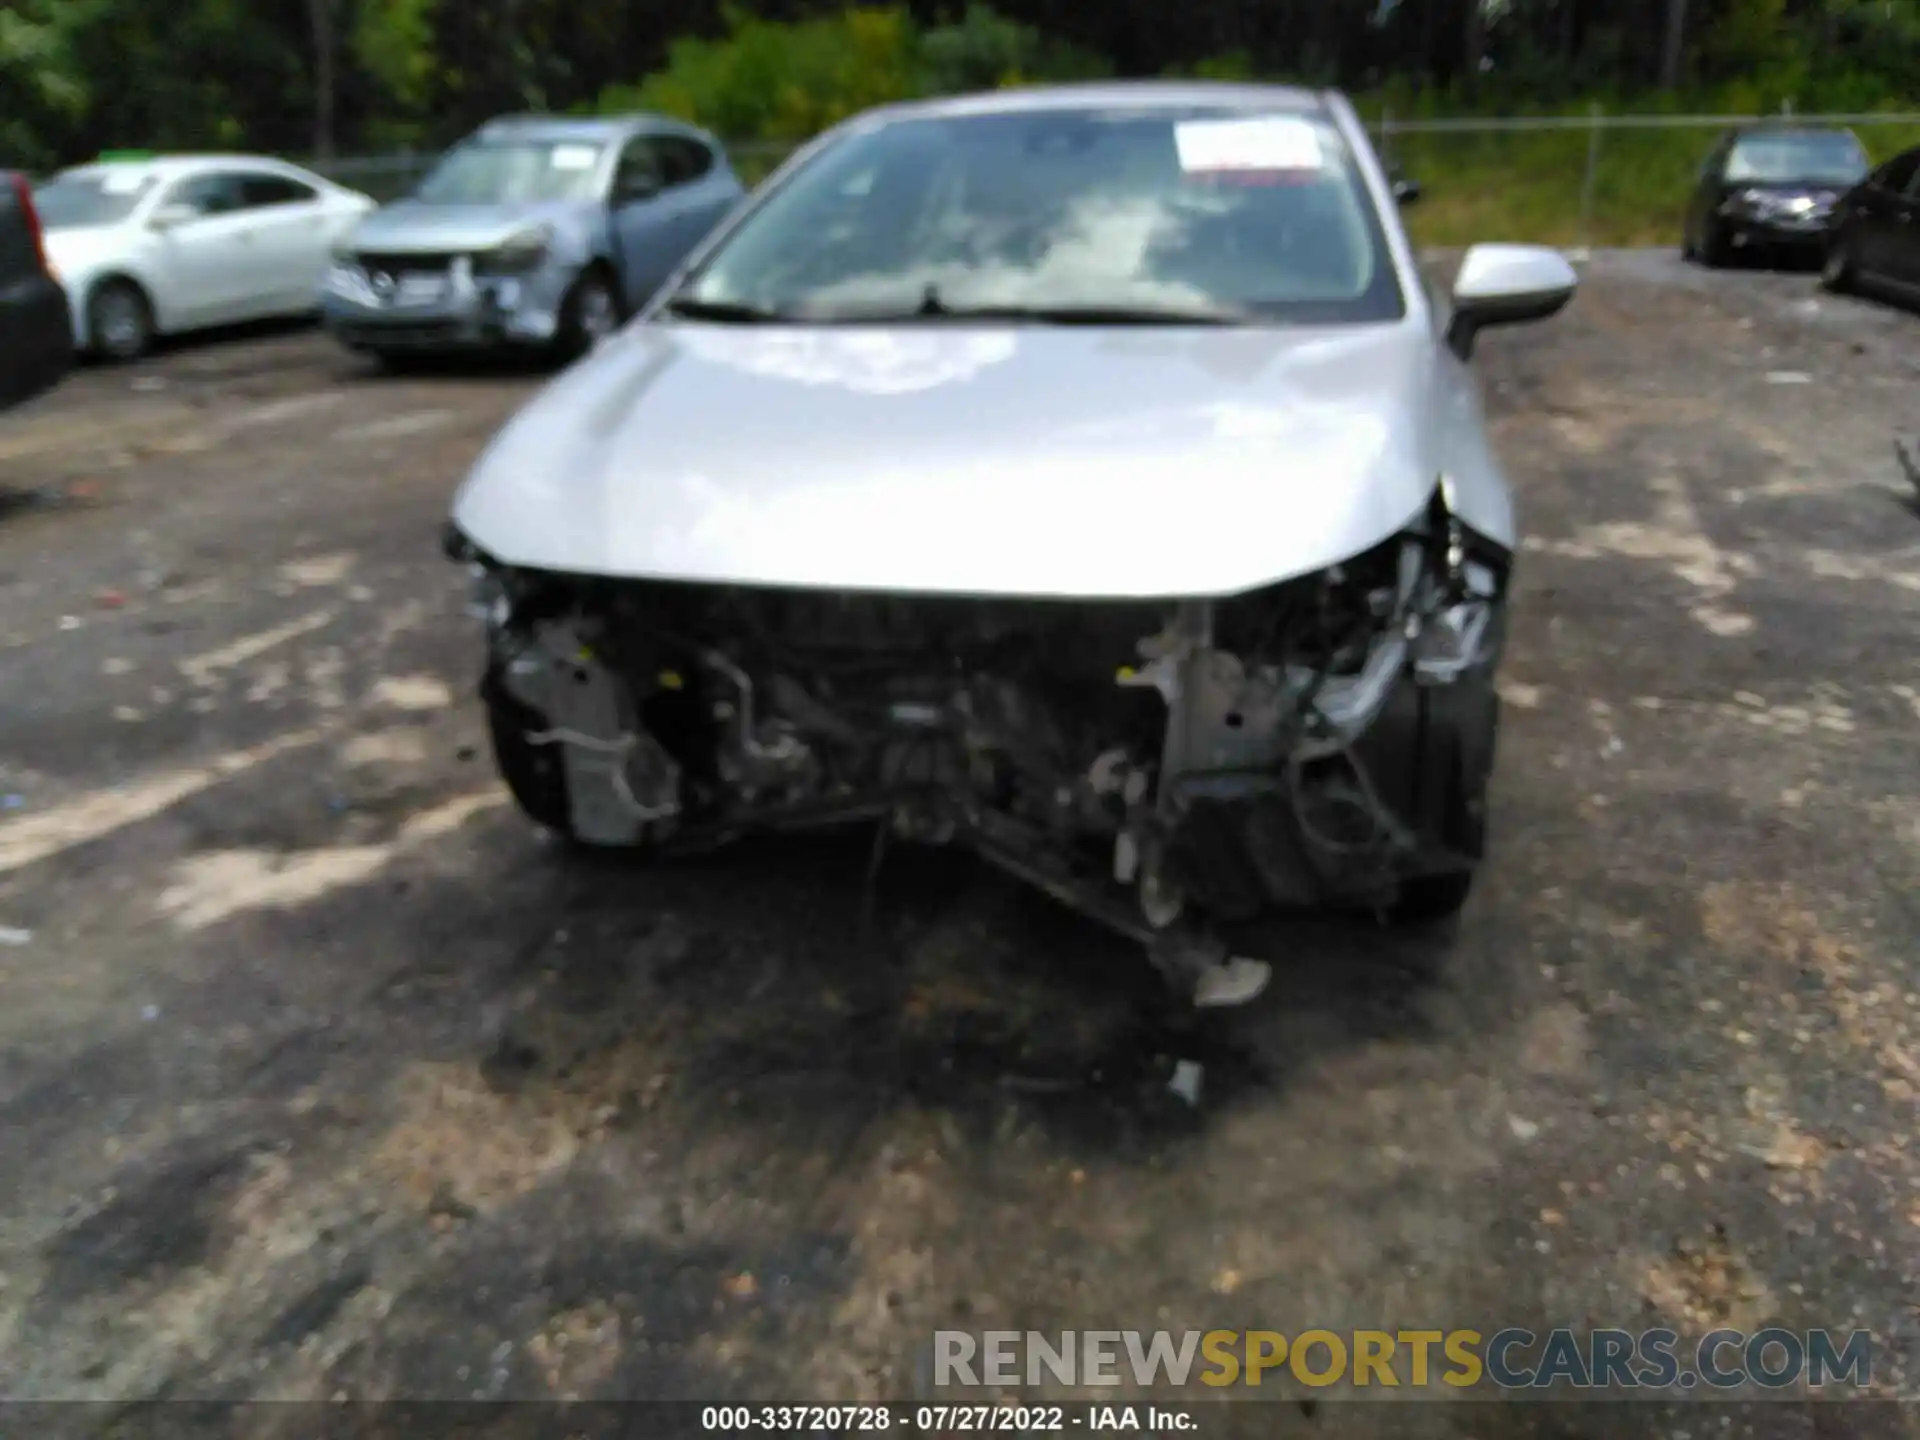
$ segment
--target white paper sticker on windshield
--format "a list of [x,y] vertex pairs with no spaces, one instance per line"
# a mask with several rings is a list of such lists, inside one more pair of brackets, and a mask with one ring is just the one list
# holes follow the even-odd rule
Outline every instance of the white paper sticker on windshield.
[[1175,125],[1176,148],[1182,170],[1192,173],[1318,171],[1326,164],[1319,134],[1311,123],[1292,117],[1268,117],[1264,118],[1183,122]]
[[107,194],[124,195],[136,193],[142,189],[148,178],[142,171],[129,169],[110,169],[104,172],[101,188]]
[[552,169],[567,171],[580,171],[592,168],[598,156],[597,147],[585,145],[559,145],[551,152],[550,163]]

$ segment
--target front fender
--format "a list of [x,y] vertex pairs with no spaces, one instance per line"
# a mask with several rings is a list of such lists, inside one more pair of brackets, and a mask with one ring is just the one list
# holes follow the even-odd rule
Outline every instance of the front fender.
[[1518,548],[1517,521],[1511,487],[1489,441],[1478,382],[1470,368],[1447,351],[1441,362],[1441,402],[1435,409],[1440,431],[1438,449],[1448,489],[1448,505],[1458,519],[1485,539],[1511,552]]

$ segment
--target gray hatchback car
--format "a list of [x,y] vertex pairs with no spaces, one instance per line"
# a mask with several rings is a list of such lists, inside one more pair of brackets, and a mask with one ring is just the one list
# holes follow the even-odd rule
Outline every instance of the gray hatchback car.
[[337,247],[320,302],[325,326],[347,348],[386,357],[516,345],[549,348],[571,357],[592,347],[648,299],[685,256],[740,199],[744,190],[721,144],[709,134],[663,116],[592,117],[519,116],[494,120],[444,154],[413,194],[370,215]]

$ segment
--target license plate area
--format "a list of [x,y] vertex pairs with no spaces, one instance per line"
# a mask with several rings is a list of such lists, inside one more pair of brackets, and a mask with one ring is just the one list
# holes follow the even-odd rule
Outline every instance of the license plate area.
[[443,300],[448,292],[447,276],[420,272],[403,273],[397,277],[393,293],[393,303],[398,306],[413,307],[438,303]]

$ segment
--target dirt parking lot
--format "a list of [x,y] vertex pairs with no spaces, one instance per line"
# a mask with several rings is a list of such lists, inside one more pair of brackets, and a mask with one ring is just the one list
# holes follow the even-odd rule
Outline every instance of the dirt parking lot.
[[[383,379],[305,331],[196,343],[132,368],[89,370],[0,428],[0,1392],[19,1399],[684,1397],[849,1402],[920,1394],[932,1329],[1550,1327],[1871,1327],[1877,1391],[1920,1396],[1920,514],[1892,456],[1896,430],[1920,425],[1920,317],[1820,295],[1811,276],[1689,273],[1664,254],[1600,254],[1561,320],[1485,342],[1487,391],[1529,536],[1518,585],[1490,865],[1457,933],[1421,938],[1354,926],[1299,926],[1262,1001],[1197,1025],[1170,1021],[1130,951],[961,856],[894,852],[865,913],[866,844],[776,845],[665,869],[569,861],[517,817],[494,780],[476,703],[477,641],[436,534],[463,467],[536,381],[508,372]],[[1334,1409],[1287,1404],[1247,1434],[1332,1434]],[[1429,1406],[1430,1433],[1517,1432],[1514,1418]],[[1166,1093],[1177,1059],[1205,1067],[1197,1109]]]

